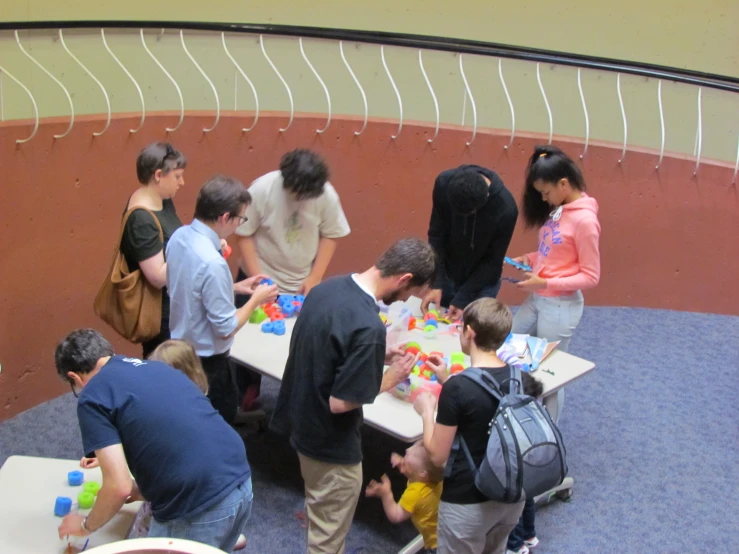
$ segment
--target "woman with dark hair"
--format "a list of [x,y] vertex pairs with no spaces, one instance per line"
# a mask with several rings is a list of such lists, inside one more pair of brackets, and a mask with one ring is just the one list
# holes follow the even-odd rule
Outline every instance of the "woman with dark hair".
[[[539,227],[538,250],[514,259],[533,268],[517,286],[532,293],[516,313],[513,324],[513,333],[526,333],[553,341],[560,341],[558,348],[567,352],[572,335],[581,318],[584,305],[582,291],[596,286],[600,278],[600,269],[598,205],[595,199],[587,195],[585,182],[577,165],[559,148],[552,146],[538,146],[528,163],[523,201],[523,216],[527,228]],[[550,408],[550,415],[557,421],[559,409],[553,413]]]
[[[551,341],[559,341],[558,349],[567,351],[572,336],[582,316],[584,305],[582,291],[596,286],[600,278],[600,269],[598,205],[595,199],[587,195],[585,181],[575,162],[560,149],[553,146],[537,146],[527,166],[523,205],[523,216],[527,228],[539,227],[537,251],[514,258],[517,262],[531,267],[533,271],[525,273],[526,279],[517,284],[518,288],[533,292],[514,315],[512,332],[532,335]],[[523,554],[538,543],[534,527],[534,499],[527,499],[523,519],[510,535],[507,550],[515,554]],[[564,389],[560,389],[556,395],[551,395],[543,400],[554,422],[558,422],[564,400]]]
[[[162,290],[162,306],[161,327],[158,335],[142,343],[143,358],[147,358],[159,344],[170,338],[169,323],[169,297],[166,287],[166,273],[165,248],[171,236],[182,224],[177,214],[172,200],[184,183],[183,173],[187,163],[185,156],[176,150],[169,143],[160,142],[147,145],[137,157],[136,166],[137,176],[141,186],[131,195],[125,211],[134,210],[127,220],[120,247],[130,271],[140,269],[148,282],[155,287]],[[163,240],[160,239],[159,226],[161,226]],[[156,217],[157,221],[153,219],[151,213]]]

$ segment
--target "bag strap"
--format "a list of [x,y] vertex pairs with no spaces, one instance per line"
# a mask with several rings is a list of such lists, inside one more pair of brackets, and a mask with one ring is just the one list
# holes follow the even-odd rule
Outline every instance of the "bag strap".
[[119,247],[122,240],[125,231],[125,227],[129,217],[134,211],[139,210],[143,210],[147,212],[153,219],[158,229],[160,241],[163,243],[164,242],[163,231],[162,227],[158,219],[154,213],[150,210],[142,206],[132,206],[134,207],[129,207],[123,217],[120,231],[119,242],[118,240]]
[[462,376],[476,383],[497,400],[500,401],[504,395],[501,390],[499,385],[491,375],[476,367],[470,367],[459,373],[458,376]]
[[514,385],[518,385],[518,394],[523,394],[524,393],[522,376],[520,367],[516,365],[509,364],[510,370],[510,377],[500,383],[500,388],[506,383],[508,383],[510,394],[515,394]]

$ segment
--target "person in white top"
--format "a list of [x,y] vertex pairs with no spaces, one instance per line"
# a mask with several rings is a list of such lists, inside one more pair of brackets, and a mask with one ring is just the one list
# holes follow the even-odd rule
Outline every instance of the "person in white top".
[[329,172],[326,163],[317,153],[304,149],[297,149],[285,154],[281,159],[280,168],[255,180],[248,189],[253,199],[246,212],[247,220],[236,230],[241,269],[249,276],[261,274],[269,275],[282,293],[307,295],[322,279],[336,248],[336,240],[349,234],[350,228],[343,211],[337,192],[328,180]]

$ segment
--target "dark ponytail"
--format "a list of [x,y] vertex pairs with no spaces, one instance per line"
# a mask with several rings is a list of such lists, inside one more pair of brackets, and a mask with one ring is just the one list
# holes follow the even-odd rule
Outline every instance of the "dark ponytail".
[[546,183],[555,184],[565,177],[572,187],[581,191],[586,191],[586,186],[581,171],[572,159],[558,147],[550,145],[536,146],[526,168],[525,186],[523,198],[523,214],[526,228],[539,227],[546,222],[552,209],[542,198],[540,193],[534,187],[534,183],[540,180]]

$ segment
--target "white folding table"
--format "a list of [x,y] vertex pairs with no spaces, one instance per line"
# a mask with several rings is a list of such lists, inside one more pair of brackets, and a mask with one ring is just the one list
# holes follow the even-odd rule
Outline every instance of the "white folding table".
[[[236,335],[230,353],[233,360],[264,375],[281,380],[288,357],[290,340],[295,322],[294,318],[286,320],[286,334],[279,336],[261,331],[261,325],[247,323]],[[422,421],[411,404],[395,397],[390,393],[381,393],[372,404],[363,406],[364,422],[400,440],[411,443],[421,438],[423,433]],[[545,398],[594,369],[594,363],[555,349],[540,365],[539,369],[532,374],[543,384]],[[395,332],[392,339],[401,342],[413,340],[418,343],[426,354],[435,351],[448,355],[461,349],[458,335],[439,333],[434,339],[426,338],[420,330]],[[423,549],[423,541],[420,535],[401,550],[399,554],[413,554]],[[405,305],[413,315],[420,316],[420,300],[412,297]],[[567,485],[571,488],[572,480],[568,478]]]
[[[85,481],[96,481],[102,484],[102,475],[99,468],[81,470],[79,460],[66,460],[21,456],[10,456],[0,470],[0,553],[5,554],[62,554],[67,548],[67,540],[59,540],[57,529],[63,519],[54,515],[55,499],[60,496],[70,497],[76,505],[77,494],[82,490],[81,486],[74,487],[69,485],[67,479],[68,472],[76,470],[83,472]],[[87,549],[125,539],[142,502],[134,502],[124,506],[109,523],[90,535]],[[78,510],[82,514],[87,514],[90,510]]]
[[[264,375],[281,380],[288,356],[291,336],[295,322],[294,318],[286,320],[286,333],[281,336],[261,332],[261,325],[247,323],[236,335],[230,353],[233,360]],[[412,405],[387,393],[381,393],[373,404],[363,406],[364,422],[400,440],[411,443],[422,437],[422,422],[420,417],[414,410]],[[595,367],[593,363],[569,354],[556,350],[541,363],[540,367],[533,375],[542,382],[544,389],[544,397],[554,393],[574,380],[586,374]],[[438,351],[448,355],[455,351],[460,351],[459,337],[448,334],[440,334],[434,339],[426,339],[421,331],[411,331],[402,334],[402,339],[412,340],[420,344],[424,352]]]

